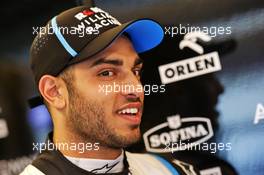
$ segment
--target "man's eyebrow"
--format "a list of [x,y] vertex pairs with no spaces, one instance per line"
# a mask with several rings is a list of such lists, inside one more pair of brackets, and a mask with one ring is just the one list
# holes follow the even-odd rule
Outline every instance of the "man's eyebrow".
[[99,66],[97,65],[106,64],[110,64],[118,66],[122,66],[123,65],[123,61],[119,59],[111,59],[101,58],[92,63],[90,67]]
[[142,59],[139,57],[137,57],[134,63],[134,67],[143,63],[143,59]]

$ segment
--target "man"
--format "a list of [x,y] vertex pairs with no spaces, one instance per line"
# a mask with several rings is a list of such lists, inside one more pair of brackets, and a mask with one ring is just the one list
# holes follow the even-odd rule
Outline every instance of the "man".
[[[163,38],[163,31],[160,25],[151,20],[145,19],[133,21],[121,25],[117,20],[106,12],[96,7],[79,6],[66,11],[53,18],[40,32],[33,42],[31,49],[31,67],[41,95],[52,117],[54,129],[46,143],[45,149],[32,164],[25,169],[22,175],[32,174],[37,175],[55,175],[111,174],[123,175],[127,174],[140,175],[146,174],[153,175],[167,175],[182,174],[181,170],[169,163],[165,159],[152,155],[134,154],[124,151],[124,148],[140,140],[140,124],[143,108],[144,92],[139,90],[130,90],[108,91],[115,85],[128,85],[143,90],[140,81],[140,74],[142,67],[142,61],[137,54],[153,48],[159,44]],[[79,146],[85,144],[85,149],[80,151]]]

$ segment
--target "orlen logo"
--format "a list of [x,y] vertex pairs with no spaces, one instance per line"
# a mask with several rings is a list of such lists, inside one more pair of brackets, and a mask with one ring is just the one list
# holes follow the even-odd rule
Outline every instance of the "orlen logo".
[[214,51],[206,54],[204,54],[204,50],[202,46],[197,43],[198,39],[208,43],[211,39],[211,37],[203,32],[199,32],[195,31],[197,32],[193,32],[187,33],[184,37],[184,39],[180,42],[179,47],[181,50],[187,47],[199,54],[199,56],[194,57],[185,59],[181,58],[184,60],[174,62],[159,66],[159,72],[161,81],[163,84],[167,84],[187,79],[214,72],[222,70],[218,52]]
[[[145,143],[146,150],[150,152],[163,153],[174,151],[179,151],[187,149],[200,144],[206,141],[212,137],[214,133],[212,127],[211,122],[208,118],[200,117],[192,117],[182,118],[178,115],[167,117],[167,122],[158,125],[153,128],[149,129],[148,131],[143,134],[144,143]],[[176,146],[174,145],[181,145],[182,143],[186,147]],[[167,149],[170,145],[173,148]]]

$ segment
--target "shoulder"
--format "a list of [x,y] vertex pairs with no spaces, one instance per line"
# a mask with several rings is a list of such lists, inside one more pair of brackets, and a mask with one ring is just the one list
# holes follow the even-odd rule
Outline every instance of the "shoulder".
[[[54,151],[44,151],[36,157],[36,159],[29,165],[28,165],[20,175],[37,175],[56,174],[66,174],[63,172],[67,171],[65,169],[65,161],[59,154]],[[68,167],[67,169],[69,169]]]
[[179,175],[178,171],[175,169],[173,165],[163,158],[159,156],[152,154],[142,154],[126,152],[127,160],[131,169],[132,173],[137,174],[142,174],[142,175],[147,174],[164,175],[162,174],[171,175]]
[[32,165],[28,165],[24,170],[23,172],[18,175],[46,175],[44,173],[39,170],[39,169]]

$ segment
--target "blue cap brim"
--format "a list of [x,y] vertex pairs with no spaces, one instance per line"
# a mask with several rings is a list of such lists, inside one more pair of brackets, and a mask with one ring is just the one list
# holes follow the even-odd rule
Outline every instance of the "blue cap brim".
[[155,47],[160,44],[163,39],[164,35],[164,33],[163,29],[160,24],[150,19],[141,19],[137,20],[131,21],[111,29],[101,34],[93,40],[86,45],[80,52],[80,53],[69,62],[68,65],[74,64],[90,58],[96,54],[107,48],[113,42],[120,36],[125,33],[128,34],[136,52],[141,53],[149,50]]
[[163,39],[164,35],[164,32],[162,27],[156,22],[152,20],[146,19],[140,19],[142,20],[135,21],[131,23],[124,29],[122,33],[124,32],[128,33],[133,44],[135,50],[139,53],[141,53],[149,50],[155,47],[160,44]]

